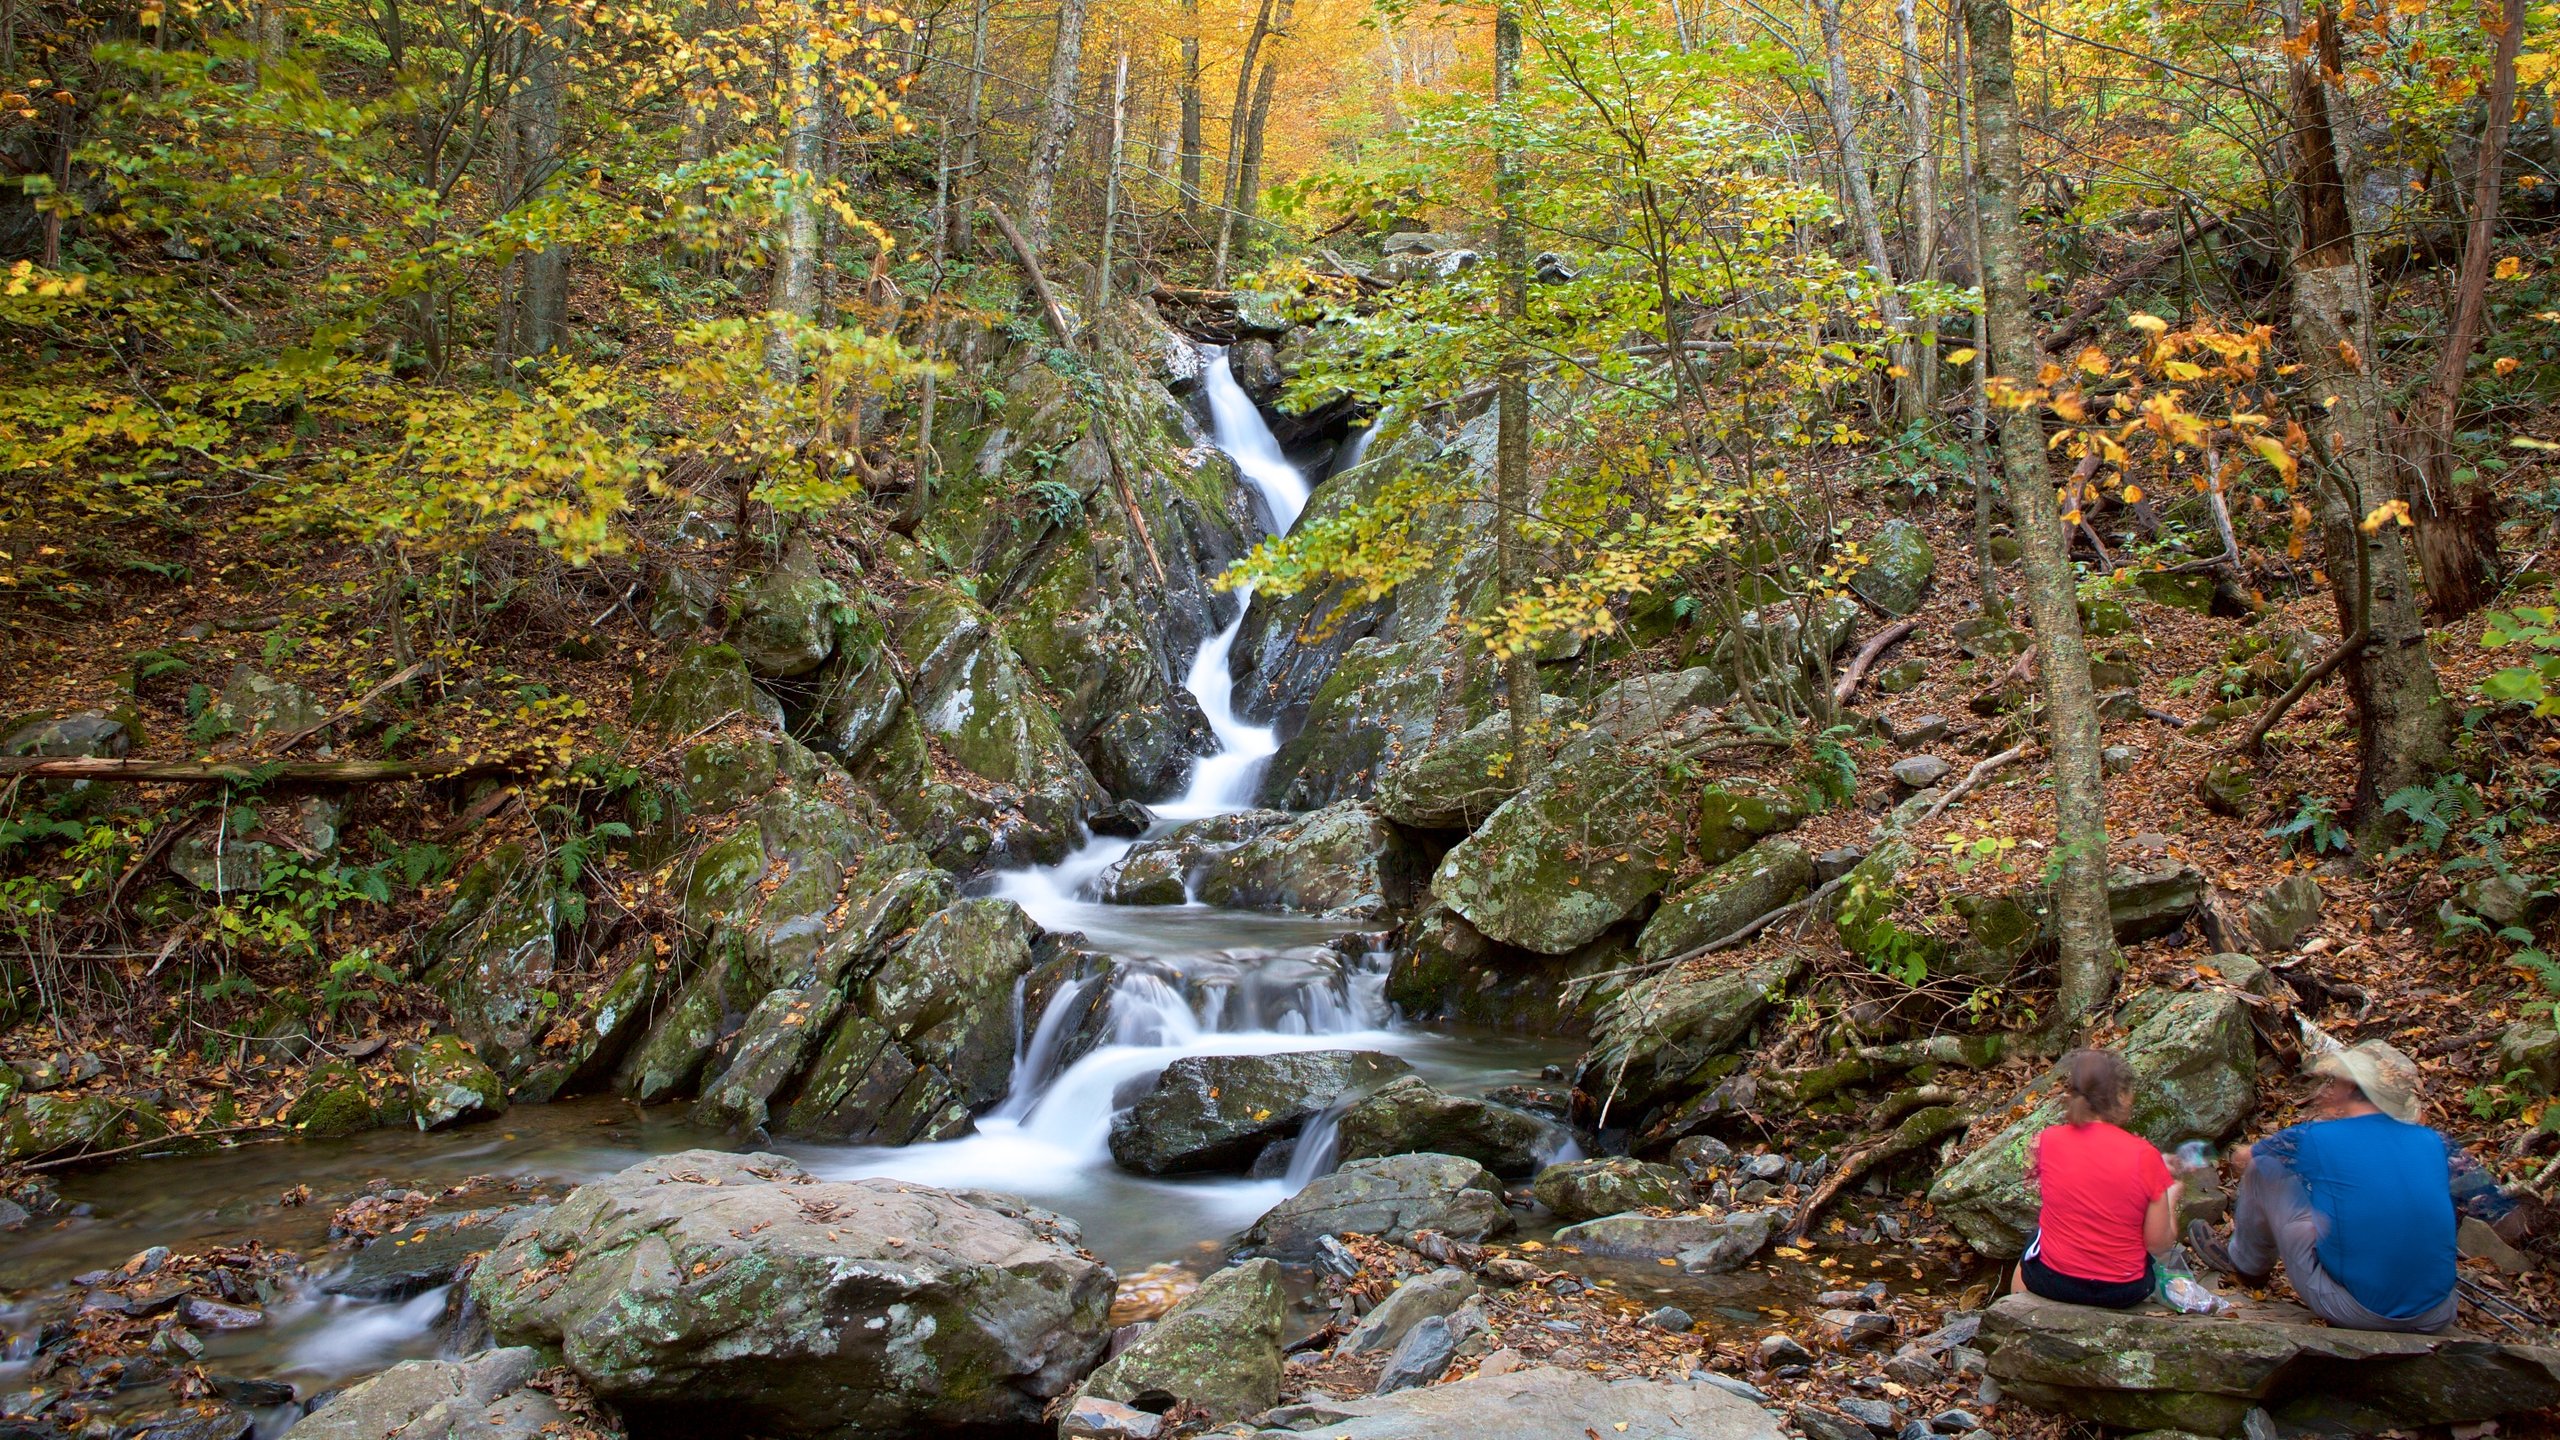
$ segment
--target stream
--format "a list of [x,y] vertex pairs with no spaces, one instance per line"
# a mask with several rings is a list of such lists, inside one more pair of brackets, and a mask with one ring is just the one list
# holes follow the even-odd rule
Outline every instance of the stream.
[[[772,1144],[825,1178],[891,1177],[939,1186],[1004,1190],[1074,1217],[1095,1254],[1125,1274],[1164,1261],[1210,1262],[1255,1218],[1332,1165],[1329,1132],[1320,1120],[1301,1141],[1285,1176],[1153,1180],[1116,1169],[1106,1148],[1110,1121],[1169,1062],[1187,1055],[1349,1048],[1394,1052],[1439,1088],[1468,1094],[1526,1079],[1580,1051],[1573,1042],[1423,1029],[1401,1023],[1383,997],[1388,953],[1348,954],[1334,945],[1356,922],[1222,910],[1200,904],[1126,908],[1093,901],[1092,882],[1137,841],[1096,838],[1054,867],[995,875],[978,889],[1015,902],[1047,929],[1077,932],[1119,964],[1087,984],[1110,984],[1108,1040],[1066,1067],[1057,1065],[1060,1019],[1082,998],[1068,986],[1039,1014],[987,1018],[1016,1030],[1012,1089],[966,1138],[902,1148]],[[328,1249],[329,1215],[376,1180],[427,1190],[479,1175],[537,1180],[552,1196],[653,1154],[695,1146],[738,1148],[736,1138],[685,1124],[676,1105],[652,1114],[623,1099],[593,1098],[515,1109],[490,1123],[432,1134],[384,1131],[343,1140],[291,1142],[65,1174],[59,1186],[76,1217],[0,1240],[0,1391],[9,1392],[33,1347],[31,1301],[83,1271],[117,1264],[150,1245],[186,1251],[253,1241],[302,1253],[320,1283],[345,1255]],[[217,1373],[287,1380],[305,1397],[445,1344],[451,1287],[393,1303],[327,1296],[319,1283],[270,1305],[265,1326],[210,1336],[205,1364]],[[1219,744],[1197,763],[1185,793],[1154,807],[1157,834],[1183,822],[1249,808],[1279,737],[1239,717],[1230,662],[1251,595],[1238,593],[1234,619],[1200,645],[1186,679]],[[1217,442],[1255,491],[1264,525],[1285,533],[1306,504],[1310,489],[1217,352],[1203,380]]]

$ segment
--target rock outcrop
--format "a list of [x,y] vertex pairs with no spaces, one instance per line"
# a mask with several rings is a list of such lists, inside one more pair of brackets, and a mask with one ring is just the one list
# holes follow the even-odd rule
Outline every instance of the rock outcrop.
[[1476,1162],[1499,1176],[1528,1175],[1563,1154],[1573,1144],[1571,1134],[1548,1119],[1476,1098],[1442,1093],[1419,1079],[1409,1076],[1388,1082],[1342,1113],[1338,1122],[1339,1153],[1346,1161],[1407,1154],[1457,1155]]
[[293,1440],[533,1440],[568,1429],[570,1417],[549,1395],[526,1385],[545,1365],[532,1347],[505,1347],[457,1360],[407,1360],[338,1393],[284,1432]]
[[1257,1220],[1244,1236],[1245,1246],[1284,1261],[1311,1257],[1321,1236],[1354,1233],[1400,1241],[1427,1229],[1464,1241],[1479,1241],[1512,1228],[1514,1220],[1503,1202],[1500,1184],[1477,1162],[1455,1156],[1407,1154],[1351,1161],[1313,1182]]
[[1647,1208],[1684,1208],[1694,1202],[1693,1188],[1686,1173],[1674,1167],[1621,1156],[1554,1164],[1537,1173],[1532,1187],[1535,1198],[1565,1224]]
[[1636,1380],[1609,1381],[1586,1373],[1549,1367],[1534,1367],[1363,1399],[1314,1401],[1285,1407],[1268,1415],[1253,1440],[1293,1440],[1310,1432],[1334,1440],[1446,1440],[1455,1435],[1474,1440],[1546,1440],[1589,1433],[1645,1440],[1784,1440],[1777,1416],[1737,1395],[1709,1384]]
[[1033,1424],[1103,1356],[1111,1274],[1075,1247],[1080,1236],[1061,1218],[1003,1197],[880,1180],[820,1183],[782,1156],[693,1150],[658,1157],[579,1188],[539,1221],[519,1227],[474,1273],[471,1290],[500,1342],[555,1350],[603,1399],[662,1424],[692,1423],[780,1436],[852,1437]]
[[1308,1120],[1345,1099],[1411,1073],[1410,1064],[1382,1053],[1335,1050],[1258,1055],[1185,1056],[1166,1067],[1152,1088],[1112,1120],[1110,1144],[1116,1164],[1149,1175],[1245,1170],[1268,1145],[1296,1134]]
[[1286,1303],[1279,1264],[1269,1259],[1256,1259],[1210,1274],[1193,1293],[1088,1378],[1079,1395],[1129,1403],[1143,1410],[1169,1409],[1166,1398],[1211,1425],[1225,1424],[1266,1410],[1278,1400],[1281,1378],[1280,1343]]

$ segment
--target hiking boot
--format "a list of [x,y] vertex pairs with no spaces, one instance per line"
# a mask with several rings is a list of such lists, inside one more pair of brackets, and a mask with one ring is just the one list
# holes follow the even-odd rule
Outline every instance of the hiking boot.
[[2230,1255],[2227,1238],[2216,1235],[2209,1223],[2201,1218],[2190,1222],[2184,1237],[2184,1246],[2197,1264],[2252,1284],[2263,1284],[2268,1277],[2264,1274],[2252,1274],[2241,1269]]

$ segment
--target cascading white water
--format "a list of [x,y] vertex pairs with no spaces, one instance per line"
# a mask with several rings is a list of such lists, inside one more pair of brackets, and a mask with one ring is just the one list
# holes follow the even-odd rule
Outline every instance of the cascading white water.
[[[1282,1179],[1173,1182],[1143,1179],[1114,1168],[1107,1146],[1112,1118],[1134,1089],[1182,1056],[1339,1048],[1392,1050],[1451,1080],[1475,1072],[1443,1038],[1394,1027],[1384,992],[1388,954],[1347,957],[1326,944],[1345,928],[1338,922],[1215,911],[1204,906],[1126,907],[1093,903],[1088,887],[1134,843],[1098,837],[1053,867],[1005,873],[992,886],[1049,930],[1083,932],[1090,947],[1115,957],[1110,972],[1059,986],[1034,1023],[1016,999],[1017,1053],[1008,1097],[979,1120],[976,1134],[936,1145],[809,1154],[812,1170],[1021,1193],[1092,1224],[1108,1223],[1122,1250],[1153,1259],[1236,1229],[1331,1167],[1336,1149],[1331,1115],[1310,1123]],[[1184,794],[1151,808],[1167,824],[1247,809],[1278,742],[1272,728],[1249,725],[1237,714],[1230,660],[1252,597],[1240,590],[1234,620],[1201,643],[1186,682],[1216,736],[1219,750],[1198,760]],[[1307,481],[1287,458],[1221,351],[1213,355],[1203,380],[1217,446],[1234,460],[1276,534],[1292,527],[1310,497]],[[1110,985],[1102,1041],[1064,1065],[1059,1064],[1098,983]]]

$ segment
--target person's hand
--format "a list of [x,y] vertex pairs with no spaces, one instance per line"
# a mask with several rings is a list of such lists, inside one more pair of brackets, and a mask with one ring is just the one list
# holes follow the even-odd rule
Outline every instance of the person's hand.
[[2251,1148],[2244,1144],[2234,1148],[2231,1155],[2235,1176],[2247,1174],[2251,1168],[2252,1160]]

